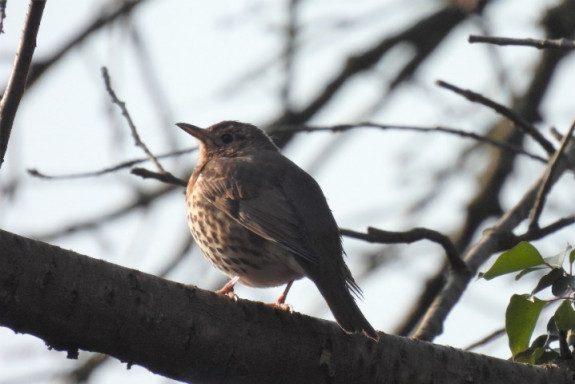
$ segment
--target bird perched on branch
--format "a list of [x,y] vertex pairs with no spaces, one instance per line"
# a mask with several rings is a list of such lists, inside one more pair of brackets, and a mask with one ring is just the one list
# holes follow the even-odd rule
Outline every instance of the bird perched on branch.
[[197,165],[189,180],[186,194],[188,222],[194,238],[211,264],[229,276],[231,280],[218,292],[226,294],[232,293],[236,282],[255,287],[269,287],[287,284],[286,289],[274,305],[282,307],[293,281],[305,276],[313,281],[325,299],[340,327],[348,333],[360,332],[377,341],[378,335],[359,309],[352,295],[360,297],[361,292],[344,261],[340,232],[319,185],[311,176],[281,154],[268,135],[253,125],[232,121],[224,121],[204,129],[183,122],[176,125],[198,140],[200,149]]

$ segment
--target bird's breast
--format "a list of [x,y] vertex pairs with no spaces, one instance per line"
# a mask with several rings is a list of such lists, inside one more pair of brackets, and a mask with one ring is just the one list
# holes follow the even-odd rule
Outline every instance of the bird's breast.
[[188,215],[188,223],[193,237],[210,263],[230,277],[240,276],[240,283],[251,286],[267,287],[281,285],[303,276],[303,271],[294,258],[293,254],[274,243],[263,238],[249,230],[222,211],[202,195],[202,193],[197,188],[192,188],[187,195]]

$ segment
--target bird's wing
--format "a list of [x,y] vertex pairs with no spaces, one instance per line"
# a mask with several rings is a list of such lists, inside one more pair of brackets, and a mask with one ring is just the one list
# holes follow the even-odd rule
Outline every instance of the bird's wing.
[[[236,157],[230,164],[223,160],[205,165],[215,171],[207,173],[215,176],[209,178],[199,177],[197,183],[202,196],[246,228],[258,235],[281,246],[316,266],[319,261],[317,251],[311,243],[319,232],[327,230],[317,226],[324,209],[334,223],[326,228],[332,232],[336,242],[340,242],[337,227],[320,189],[316,182],[302,170],[278,153],[271,152],[265,156],[270,157],[259,161],[242,161]],[[324,238],[322,242],[333,240]],[[227,168],[233,166],[233,171]]]

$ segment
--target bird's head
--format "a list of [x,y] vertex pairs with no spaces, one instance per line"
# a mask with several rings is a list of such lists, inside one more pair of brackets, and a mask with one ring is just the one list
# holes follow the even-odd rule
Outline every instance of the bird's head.
[[261,150],[277,150],[277,148],[265,132],[253,125],[234,121],[224,121],[203,129],[187,123],[177,123],[176,125],[197,139],[200,145],[200,160],[207,160],[211,158],[226,158],[246,156]]

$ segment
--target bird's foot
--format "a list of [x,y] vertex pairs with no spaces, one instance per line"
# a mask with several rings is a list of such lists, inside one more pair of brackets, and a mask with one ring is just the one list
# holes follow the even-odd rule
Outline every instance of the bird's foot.
[[273,303],[265,303],[265,305],[273,308],[285,311],[292,312],[293,312],[293,308],[292,305],[283,303],[281,303],[278,301],[277,301]]
[[239,280],[239,276],[236,276],[233,278],[220,289],[215,291],[216,293],[228,296],[231,300],[237,301],[238,297],[234,291],[234,287],[238,280]]
[[286,289],[282,294],[274,303],[271,303],[265,304],[270,307],[286,311],[291,312],[293,311],[293,307],[290,305],[285,303],[286,298],[289,290],[291,286],[291,281],[286,288]]

